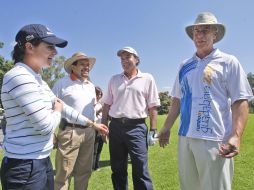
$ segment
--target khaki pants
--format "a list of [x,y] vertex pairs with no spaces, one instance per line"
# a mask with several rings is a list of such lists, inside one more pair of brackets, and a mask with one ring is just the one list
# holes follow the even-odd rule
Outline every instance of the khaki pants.
[[79,128],[66,127],[64,131],[60,129],[57,136],[58,142],[58,147],[55,159],[56,173],[54,186],[55,190],[68,190],[72,175],[74,178],[74,190],[86,190],[88,186],[88,182],[91,175],[92,169],[93,154],[94,148],[95,132],[93,128],[87,128],[83,129]]
[[181,190],[231,190],[231,186],[233,178],[233,158],[229,159],[223,158],[218,155],[218,149],[220,142],[198,139],[191,138],[179,136],[178,145],[178,158],[180,185]]

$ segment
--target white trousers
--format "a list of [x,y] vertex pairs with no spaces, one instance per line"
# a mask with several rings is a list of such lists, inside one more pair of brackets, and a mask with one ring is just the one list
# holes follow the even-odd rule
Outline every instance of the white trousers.
[[229,159],[224,158],[219,155],[219,149],[220,142],[207,140],[190,138],[181,136],[179,136],[178,145],[178,169],[180,181],[180,186],[181,190],[231,190],[232,182],[233,178],[234,168],[233,158]]

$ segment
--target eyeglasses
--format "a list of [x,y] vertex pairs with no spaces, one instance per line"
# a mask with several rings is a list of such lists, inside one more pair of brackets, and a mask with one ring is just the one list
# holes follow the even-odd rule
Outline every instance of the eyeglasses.
[[218,32],[218,28],[215,26],[214,26],[208,25],[210,26],[195,26],[193,29],[193,33],[194,35],[201,34],[206,35],[212,32],[218,33],[216,32]]
[[203,29],[193,29],[193,34],[201,34],[206,35],[210,33],[211,31],[211,29],[205,28]]

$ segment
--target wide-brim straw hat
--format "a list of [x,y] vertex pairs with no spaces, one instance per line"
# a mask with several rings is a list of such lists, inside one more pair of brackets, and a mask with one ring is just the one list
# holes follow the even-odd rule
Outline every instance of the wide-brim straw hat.
[[197,17],[194,24],[189,26],[188,26],[185,28],[186,32],[191,39],[193,39],[193,27],[199,25],[211,25],[216,26],[218,30],[216,36],[216,40],[215,38],[214,43],[218,42],[219,41],[223,38],[225,34],[225,30],[226,30],[224,25],[220,23],[218,23],[217,19],[214,14],[213,14],[209,12],[202,12],[204,13],[200,13]]
[[71,65],[75,62],[79,60],[83,60],[85,59],[89,60],[89,70],[91,70],[96,61],[96,58],[94,57],[90,57],[86,55],[87,54],[80,52],[76,52],[78,53],[73,54],[71,58],[67,59],[64,64],[64,68],[66,72],[70,74],[72,70],[71,69]]

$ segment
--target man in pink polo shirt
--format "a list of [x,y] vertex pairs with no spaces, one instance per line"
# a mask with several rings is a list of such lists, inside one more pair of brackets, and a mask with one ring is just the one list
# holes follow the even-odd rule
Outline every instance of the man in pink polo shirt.
[[[109,140],[110,158],[112,173],[112,182],[115,190],[121,190],[128,189],[128,174],[127,172],[128,156],[129,153],[132,164],[132,173],[134,189],[143,190],[149,190],[153,189],[152,182],[148,172],[148,156],[147,158],[148,145],[155,145],[157,109],[160,103],[156,85],[154,79],[151,74],[141,72],[137,67],[140,61],[138,54],[132,47],[124,47],[117,52],[117,54],[121,60],[121,64],[123,69],[123,73],[115,75],[111,78],[108,86],[108,90],[102,100],[104,104],[103,110],[102,123],[107,125],[109,116],[111,119],[109,126]],[[150,131],[148,136],[148,129],[145,120],[149,114],[150,118]]]

